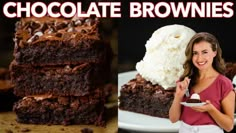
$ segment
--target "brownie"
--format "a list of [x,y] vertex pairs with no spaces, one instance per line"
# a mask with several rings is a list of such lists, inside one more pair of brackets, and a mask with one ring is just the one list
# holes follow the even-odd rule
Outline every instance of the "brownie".
[[201,100],[197,99],[190,99],[186,100],[186,103],[201,103]]
[[162,86],[158,85],[159,84],[154,85],[150,82],[141,77],[141,75],[137,74],[135,79],[130,80],[130,81],[122,86],[120,92],[119,100],[120,104],[119,105],[119,109],[128,111],[135,112],[157,117],[168,118],[168,113],[174,97],[173,93],[174,95],[175,88],[169,88],[165,90]]
[[47,125],[54,124],[52,125],[61,124],[65,125],[78,124],[94,124],[98,126],[103,126],[105,125],[104,114],[104,96],[102,91],[98,89],[92,93],[89,94],[89,95],[77,97],[69,96],[71,97],[59,97],[51,95],[35,96],[29,96],[22,99],[15,103],[13,110],[16,112],[17,117],[17,121],[21,123],[44,124],[49,124]]
[[15,41],[14,56],[17,64],[31,65],[38,66],[52,65],[71,64],[79,64],[84,62],[101,63],[110,63],[112,55],[110,44],[102,39],[99,31],[100,23],[99,19],[95,18],[75,18],[71,19],[59,18],[44,17],[42,18],[23,18],[16,23],[16,31],[14,41]]
[[80,64],[75,66],[71,65],[43,67],[35,67],[31,66],[25,67],[27,66],[18,65],[13,61],[10,68],[11,70],[11,78],[14,85],[15,85],[14,92],[15,95],[23,97],[29,95],[48,94],[52,94],[58,96],[82,96],[87,94],[98,87],[102,86],[109,81],[110,75],[110,71],[109,66],[101,66],[97,64],[87,63]]

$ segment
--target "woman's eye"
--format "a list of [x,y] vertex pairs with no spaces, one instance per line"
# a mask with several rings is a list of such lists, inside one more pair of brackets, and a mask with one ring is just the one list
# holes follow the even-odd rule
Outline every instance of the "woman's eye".
[[195,52],[193,52],[193,55],[197,55],[197,53]]
[[208,52],[207,51],[203,51],[203,54],[207,54]]

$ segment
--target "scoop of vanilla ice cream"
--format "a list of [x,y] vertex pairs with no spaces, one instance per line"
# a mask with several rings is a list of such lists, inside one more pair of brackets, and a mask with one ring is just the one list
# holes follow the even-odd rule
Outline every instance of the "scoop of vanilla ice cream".
[[196,99],[200,100],[200,98],[199,94],[195,93],[191,95],[190,99]]
[[144,57],[141,61],[136,64],[136,69],[141,76],[148,81],[152,82],[152,84],[159,84],[163,86],[166,90],[169,87],[174,87],[175,85],[175,81],[179,79],[183,72],[183,64],[186,58],[185,55],[185,50],[187,45],[191,38],[195,33],[196,32],[187,27],[182,25],[175,24],[173,25],[168,25],[160,28],[153,33],[151,37],[146,43],[145,48],[146,46],[146,52]]

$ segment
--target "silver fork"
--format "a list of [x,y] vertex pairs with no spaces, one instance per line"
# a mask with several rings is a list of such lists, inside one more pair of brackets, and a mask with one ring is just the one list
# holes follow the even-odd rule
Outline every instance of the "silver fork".
[[187,87],[185,95],[187,96],[185,97],[189,97],[190,95],[188,87]]
[[187,98],[188,97],[190,96],[189,87],[189,83],[186,89],[186,90],[185,94]]

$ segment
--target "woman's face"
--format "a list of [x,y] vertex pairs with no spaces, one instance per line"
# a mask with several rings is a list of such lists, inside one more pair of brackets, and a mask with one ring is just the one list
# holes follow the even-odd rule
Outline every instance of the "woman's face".
[[216,51],[213,51],[211,47],[211,44],[210,43],[205,41],[200,41],[202,42],[196,43],[193,45],[193,52],[192,61],[195,66],[196,67],[200,70],[204,70],[209,68],[212,67],[213,60],[216,55]]

